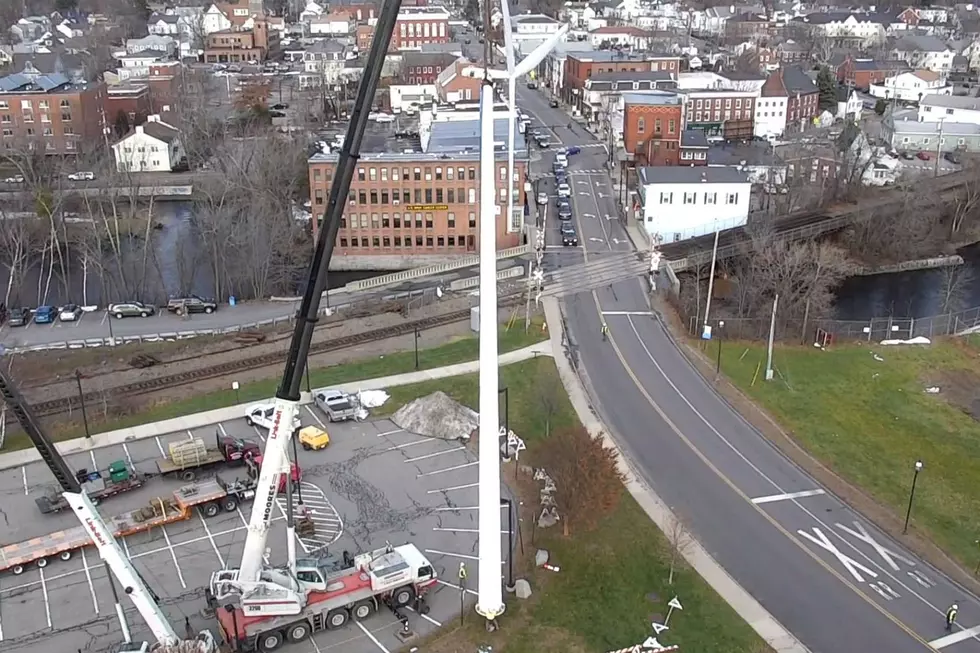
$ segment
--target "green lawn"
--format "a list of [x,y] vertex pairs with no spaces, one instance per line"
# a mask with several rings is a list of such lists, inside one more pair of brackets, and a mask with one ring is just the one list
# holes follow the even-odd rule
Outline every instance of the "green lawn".
[[[926,346],[887,347],[873,344],[837,345],[826,351],[802,347],[778,347],[774,354],[775,380],[764,382],[765,348],[761,344],[725,343],[721,369],[741,389],[768,410],[810,452],[849,481],[861,487],[903,518],[907,507],[915,460],[921,459],[925,466],[917,482],[912,518],[913,524],[927,531],[939,545],[971,569],[977,562],[980,530],[980,424],[959,407],[980,400],[980,361],[975,341],[945,340]],[[942,389],[939,395],[926,394],[925,387],[936,385]],[[876,361],[872,351],[884,360]]]
[[[256,382],[243,384],[237,393],[230,389],[203,394],[177,401],[165,401],[131,415],[121,416],[99,421],[92,407],[88,413],[90,427],[93,432],[103,432],[158,421],[246,402],[262,400],[274,395],[280,379],[276,376]],[[415,354],[413,350],[389,354],[340,365],[311,369],[310,384],[314,388],[411,372],[415,370]],[[476,360],[478,356],[478,339],[468,335],[438,347],[419,350],[419,369],[423,370]],[[516,350],[547,339],[538,319],[525,334],[522,321],[510,329],[501,329],[499,337],[500,354]],[[77,413],[73,420],[48,427],[53,437],[59,441],[85,435]],[[33,445],[21,432],[10,436],[5,442],[4,450],[22,449]]]
[[[472,644],[489,642],[497,653],[560,653],[599,652],[636,645],[652,634],[650,623],[653,614],[666,615],[666,603],[676,595],[681,599],[685,610],[672,616],[670,630],[661,643],[680,644],[683,650],[707,653],[754,653],[769,650],[750,628],[692,570],[682,569],[675,574],[674,587],[668,586],[669,558],[662,534],[625,491],[617,511],[603,519],[596,531],[563,537],[560,527],[535,532],[532,546],[529,527],[525,529],[525,549],[531,557],[536,547],[548,549],[561,572],[535,571],[531,580],[534,596],[527,604],[512,600],[500,632],[487,636],[479,623],[470,623],[461,632],[447,633],[434,651],[474,651]],[[511,428],[527,441],[532,462],[535,448],[546,441],[540,388],[561,388],[553,359],[543,357],[500,368],[500,386],[508,386]],[[416,397],[440,390],[475,409],[478,401],[478,375],[469,375],[389,389],[392,396],[385,408],[390,412]],[[552,420],[552,428],[578,425],[578,419],[562,390]],[[527,526],[533,518],[529,507],[522,517]]]

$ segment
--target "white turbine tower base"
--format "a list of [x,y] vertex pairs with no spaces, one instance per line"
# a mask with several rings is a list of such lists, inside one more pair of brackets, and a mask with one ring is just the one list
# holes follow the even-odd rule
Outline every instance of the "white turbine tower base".
[[500,492],[500,474],[498,384],[496,221],[496,201],[494,129],[494,92],[489,80],[482,85],[480,101],[481,142],[480,157],[480,207],[479,250],[480,254],[479,275],[480,284],[479,381],[479,519],[478,523],[479,539],[478,590],[477,613],[491,622],[505,611],[502,594],[502,563]]

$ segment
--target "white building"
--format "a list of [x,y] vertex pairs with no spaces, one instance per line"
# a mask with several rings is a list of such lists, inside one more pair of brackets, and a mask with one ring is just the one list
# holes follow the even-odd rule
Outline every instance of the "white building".
[[177,51],[177,43],[175,39],[170,36],[164,35],[150,34],[144,37],[135,39],[127,39],[125,43],[125,50],[127,54],[136,54],[147,51],[163,52],[171,56],[175,55]]
[[151,115],[143,125],[136,126],[134,131],[112,146],[116,167],[119,172],[170,172],[185,155],[178,131],[175,127],[161,121],[159,115]]
[[914,71],[902,73],[885,79],[882,84],[871,84],[869,90],[870,94],[876,97],[890,100],[895,99],[908,102],[918,102],[926,95],[952,95],[952,86],[947,84],[941,75],[930,70],[923,69]]
[[417,113],[420,105],[430,103],[438,100],[438,90],[436,84],[421,84],[403,85],[397,84],[389,87],[390,105],[393,112],[411,114]]
[[748,219],[751,185],[746,172],[732,167],[691,167],[660,166],[640,168],[638,172],[642,221],[648,234],[661,236],[666,244],[709,234],[718,229],[729,229],[745,225]]
[[843,12],[822,12],[809,14],[800,18],[793,19],[790,24],[801,24],[811,27],[815,33],[830,39],[853,39],[867,45],[884,42],[887,26],[878,15]]
[[332,13],[313,18],[309,22],[309,34],[314,35],[344,36],[352,33],[352,22],[350,14],[346,12],[332,12]]
[[933,36],[923,35],[911,35],[900,38],[893,46],[891,52],[892,58],[904,61],[912,68],[929,70],[938,73],[944,77],[950,70],[952,66],[952,60],[956,53],[941,40]]
[[756,102],[754,120],[754,135],[761,138],[772,139],[781,136],[786,129],[788,96],[766,96],[761,98]]
[[117,57],[121,65],[116,71],[120,81],[135,78],[144,78],[149,76],[151,65],[171,61],[172,59],[168,53],[152,50],[146,50],[133,54],[127,54]]
[[540,14],[526,14],[512,17],[513,30],[512,35],[516,47],[520,47],[518,42],[525,41],[544,41],[561,29],[562,23],[548,16]]
[[936,123],[934,122],[962,123],[980,125],[980,98],[945,95],[928,95],[923,97],[919,104],[918,117],[918,122]]
[[[210,34],[221,31],[231,29],[232,25],[231,21],[217,5],[211,4],[205,12],[201,20],[202,31],[206,34]],[[242,9],[234,9],[236,13],[240,11],[245,11],[247,16],[248,8]]]
[[179,17],[175,15],[153,12],[148,19],[147,28],[148,33],[152,35],[167,36],[172,36],[176,37],[179,33]]
[[837,110],[835,116],[836,119],[857,122],[860,120],[863,110],[863,102],[856,90],[843,87],[839,87],[837,94]]

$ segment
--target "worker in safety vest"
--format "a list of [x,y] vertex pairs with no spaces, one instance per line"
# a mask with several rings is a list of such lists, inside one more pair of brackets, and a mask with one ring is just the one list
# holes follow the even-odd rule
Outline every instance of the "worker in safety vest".
[[945,629],[948,633],[951,631],[956,619],[958,611],[958,605],[954,602],[947,610],[945,614]]

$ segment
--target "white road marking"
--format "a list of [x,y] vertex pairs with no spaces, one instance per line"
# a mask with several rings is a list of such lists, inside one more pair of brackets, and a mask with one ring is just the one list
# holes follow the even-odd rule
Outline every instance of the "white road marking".
[[132,561],[133,557],[130,553],[130,551],[128,545],[128,538],[123,536],[122,540],[124,551],[128,559],[129,557]]
[[386,648],[381,643],[360,621],[356,620],[355,619],[355,623],[368,638],[384,653],[390,653],[390,651]]
[[399,433],[404,432],[404,429],[394,429],[396,430],[387,431],[376,434],[377,437],[382,437]]
[[266,437],[262,432],[256,425],[252,425],[253,430],[263,443],[266,441]]
[[[437,627],[442,627],[442,623],[430,617],[426,614],[418,614],[421,618],[426,620],[433,624]],[[411,606],[405,606],[409,611],[416,612]]]
[[194,436],[193,432],[189,429],[186,430],[186,431],[190,440],[193,440],[195,436]]
[[896,559],[912,567],[916,566],[915,562],[903,555],[890,550],[880,544],[868,534],[867,530],[857,521],[852,522],[856,530],[853,530],[839,523],[836,524],[837,527],[855,538],[868,544],[873,548],[894,571],[899,571],[899,567],[895,560]]
[[181,569],[177,560],[177,557],[172,543],[168,534],[165,526],[161,524],[160,530],[163,534],[168,548],[170,552],[178,577],[183,589],[187,588]]
[[614,316],[620,315],[634,316],[632,315],[641,316],[652,316],[654,312],[650,311],[602,311],[602,315],[609,315]]
[[225,563],[217,545],[207,523],[207,521],[200,511],[196,511],[206,534],[207,539],[209,540],[222,568],[225,568]]
[[166,457],[166,453],[163,447],[160,439],[159,436],[154,436],[154,438],[159,450],[162,457]]
[[476,556],[454,553],[431,549],[425,549],[425,552],[430,554],[450,557],[461,558],[461,559],[478,561],[480,557]]
[[322,429],[326,429],[326,426],[322,420],[318,416],[315,411],[312,410],[309,405],[303,406],[310,415],[319,425]]
[[455,448],[445,450],[433,453],[406,459],[402,462],[406,463],[410,463],[431,458],[456,452],[466,449],[463,445]]
[[[443,580],[439,579],[438,578],[437,583],[445,586],[453,588],[458,591],[462,589],[459,585],[453,584]],[[464,592],[474,595],[479,595],[476,591],[466,588]]]
[[[277,496],[275,500],[278,509],[283,519],[287,519],[287,514],[285,508],[285,497]],[[303,538],[296,535],[296,540],[305,553],[309,554],[309,549]]]
[[226,430],[222,423],[218,422],[218,428],[220,431],[222,436],[225,437],[228,435]]
[[129,451],[126,443],[122,443],[122,447],[124,451],[125,456],[130,467],[135,467],[130,451]]
[[454,486],[446,488],[432,490],[428,490],[426,494],[436,494],[438,493],[452,491],[477,487],[480,483],[472,483],[469,484]]
[[81,556],[83,564],[84,573],[88,583],[95,613],[99,615],[99,608],[97,596],[92,578],[85,551],[85,548],[81,548]]
[[802,491],[798,492],[779,494],[753,498],[751,502],[757,505],[801,498],[823,495],[825,491],[821,489]]
[[467,463],[447,468],[419,474],[418,473],[417,478],[445,473],[473,466],[478,465],[478,460],[473,462]]
[[93,450],[90,450],[90,456],[93,468],[93,471],[98,471],[98,464],[95,457],[94,452]]
[[0,641],[3,641],[4,635],[3,637],[2,620],[0,620]]
[[859,583],[863,583],[864,579],[859,572],[863,572],[872,578],[877,578],[878,574],[869,568],[857,562],[840,551],[823,533],[820,529],[813,527],[813,534],[801,529],[797,531],[801,536],[834,555],[845,568],[855,579]]
[[[459,528],[437,527],[433,527],[432,530],[436,532],[451,532],[474,533],[478,533],[479,529]],[[501,534],[509,534],[509,532],[505,530],[501,530]]]
[[936,587],[936,582],[932,580],[920,570],[913,570],[906,573],[916,582],[925,588]]
[[39,575],[39,582],[41,587],[46,616],[46,619],[48,628],[52,627],[51,613],[47,587],[43,568],[39,567],[38,569]]
[[26,470],[26,466],[22,466],[22,473],[25,496],[29,495],[29,489]]
[[418,444],[428,443],[432,441],[431,439],[424,439],[400,445],[396,445],[383,450],[387,452],[398,450],[413,446],[420,445]]
[[938,650],[980,635],[980,626],[975,626],[934,640],[929,642],[930,646]]

